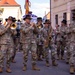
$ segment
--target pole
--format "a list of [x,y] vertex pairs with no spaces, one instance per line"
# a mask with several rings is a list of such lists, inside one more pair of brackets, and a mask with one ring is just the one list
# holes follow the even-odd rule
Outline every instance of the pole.
[[50,23],[51,21],[51,0],[50,1]]

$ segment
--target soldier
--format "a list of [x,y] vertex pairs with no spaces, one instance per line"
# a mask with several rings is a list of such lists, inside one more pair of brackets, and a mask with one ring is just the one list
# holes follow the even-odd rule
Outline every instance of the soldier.
[[[53,36],[51,35],[52,31],[51,26],[49,26],[50,24],[49,20],[45,20],[43,31],[44,43],[45,41],[44,46],[44,51],[46,62],[46,66],[49,67],[49,49],[51,46],[51,51],[52,63],[53,66],[57,66],[56,62],[55,61],[55,51],[53,43],[54,39],[53,38],[53,42],[51,37]],[[49,45],[50,45],[50,46],[49,47]]]
[[37,30],[35,25],[33,24],[35,23],[30,24],[31,19],[30,15],[26,15],[24,19],[25,23],[23,24],[21,28],[22,36],[22,43],[23,55],[24,64],[23,62],[24,65],[23,70],[24,71],[28,70],[27,69],[27,61],[29,50],[31,51],[32,59],[32,70],[40,70],[40,69],[36,67],[36,63],[37,57],[36,51],[37,47],[36,42],[36,38]]
[[60,51],[61,60],[64,60],[64,52],[66,44],[66,31],[67,25],[65,24],[67,24],[66,20],[63,20],[61,23],[60,31],[61,37],[61,53]]
[[13,55],[11,59],[13,59],[11,61],[13,62],[11,63],[16,63],[15,59],[17,48],[18,43],[19,44],[17,41],[17,34],[16,27],[17,29],[16,19],[14,18],[15,27],[14,30],[15,34],[13,35],[12,36],[13,43],[14,47],[13,45],[14,49],[13,47],[14,51],[13,49]]
[[47,39],[49,36],[49,31],[48,33],[49,29],[49,20],[45,20],[43,30],[42,28],[43,35],[42,33],[43,37],[42,39],[44,43],[43,46],[44,51],[42,52],[44,52],[44,56],[46,60],[45,59],[46,63],[46,66],[49,67],[50,66],[49,61],[49,39]]
[[43,47],[42,34],[42,27],[43,27],[42,23],[42,19],[43,18],[39,17],[37,19],[37,25],[36,23],[38,31],[37,38],[37,53],[38,61],[42,61],[41,55],[42,57],[43,55]]
[[3,72],[3,68],[5,66],[3,66],[5,54],[6,56],[6,72],[10,73],[11,72],[10,65],[11,59],[13,52],[13,47],[12,43],[13,45],[12,37],[11,37],[13,33],[14,32],[10,30],[10,26],[12,23],[12,17],[9,17],[7,23],[6,28],[4,25],[0,25],[0,73]]
[[71,25],[69,25],[68,27],[67,25],[66,34],[67,34],[66,41],[66,52],[67,50],[66,55],[66,64],[69,64],[70,56],[70,43],[71,33],[69,33],[69,32]]
[[58,64],[56,62],[56,48],[57,50],[56,41],[56,35],[55,30],[52,29],[51,36],[51,43],[50,41],[51,49],[51,54],[52,64],[53,66],[57,66]]
[[70,36],[71,36],[69,41],[71,42],[69,43],[70,45],[69,44],[70,48],[70,73],[73,74],[74,74],[75,68],[75,22],[73,22],[69,28],[69,30],[68,34],[70,34]]
[[61,59],[60,58],[60,54],[61,44],[60,46],[61,42],[59,41],[61,41],[60,28],[60,26],[58,25],[56,25],[56,39],[57,51],[57,60]]

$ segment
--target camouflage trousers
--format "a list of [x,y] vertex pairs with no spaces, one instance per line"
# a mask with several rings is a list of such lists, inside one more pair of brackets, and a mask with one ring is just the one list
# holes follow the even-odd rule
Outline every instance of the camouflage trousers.
[[49,61],[49,47],[43,47],[44,49],[43,48],[44,58],[47,60],[45,61]]
[[67,62],[70,58],[70,54],[71,56],[70,51],[70,44],[71,43],[67,42],[66,47],[66,60]]
[[57,41],[56,45],[57,43],[57,56],[58,56],[62,53],[61,48],[60,41]]
[[51,46],[51,58],[52,60],[56,60],[56,46],[57,45],[53,44]]
[[28,55],[29,51],[31,51],[32,63],[32,64],[36,64],[37,56],[36,52],[37,48],[37,47],[36,43],[25,43],[23,44],[22,45],[23,53],[23,57],[24,63],[22,64],[26,65],[28,60]]
[[12,54],[13,56],[13,51],[12,47],[5,45],[1,45],[0,48],[0,67],[4,67],[4,59],[6,56],[6,67],[10,67],[11,60]]
[[65,44],[66,46],[65,41],[60,41],[62,42],[58,41],[57,44],[57,55],[61,55],[63,57],[64,56]]
[[43,49],[43,45],[37,45],[37,57],[40,58],[42,57],[40,56],[44,56]]
[[73,64],[75,64],[75,43],[70,43],[70,55],[71,53],[70,58],[70,65]]

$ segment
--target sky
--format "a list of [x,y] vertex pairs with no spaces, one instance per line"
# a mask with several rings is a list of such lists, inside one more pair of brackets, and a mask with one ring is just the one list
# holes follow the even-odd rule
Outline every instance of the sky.
[[[31,3],[30,11],[34,12],[32,13],[40,17],[42,17],[50,11],[50,4],[49,6],[50,0],[29,0]],[[21,5],[22,11],[22,15],[26,14],[25,13],[24,4],[25,4],[25,0],[15,0],[17,3]]]

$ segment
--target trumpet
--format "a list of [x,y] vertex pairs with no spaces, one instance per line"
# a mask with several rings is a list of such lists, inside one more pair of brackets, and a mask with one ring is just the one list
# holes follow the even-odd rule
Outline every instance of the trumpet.
[[15,29],[17,28],[17,24],[16,23],[12,23],[10,26],[10,28],[14,30]]

